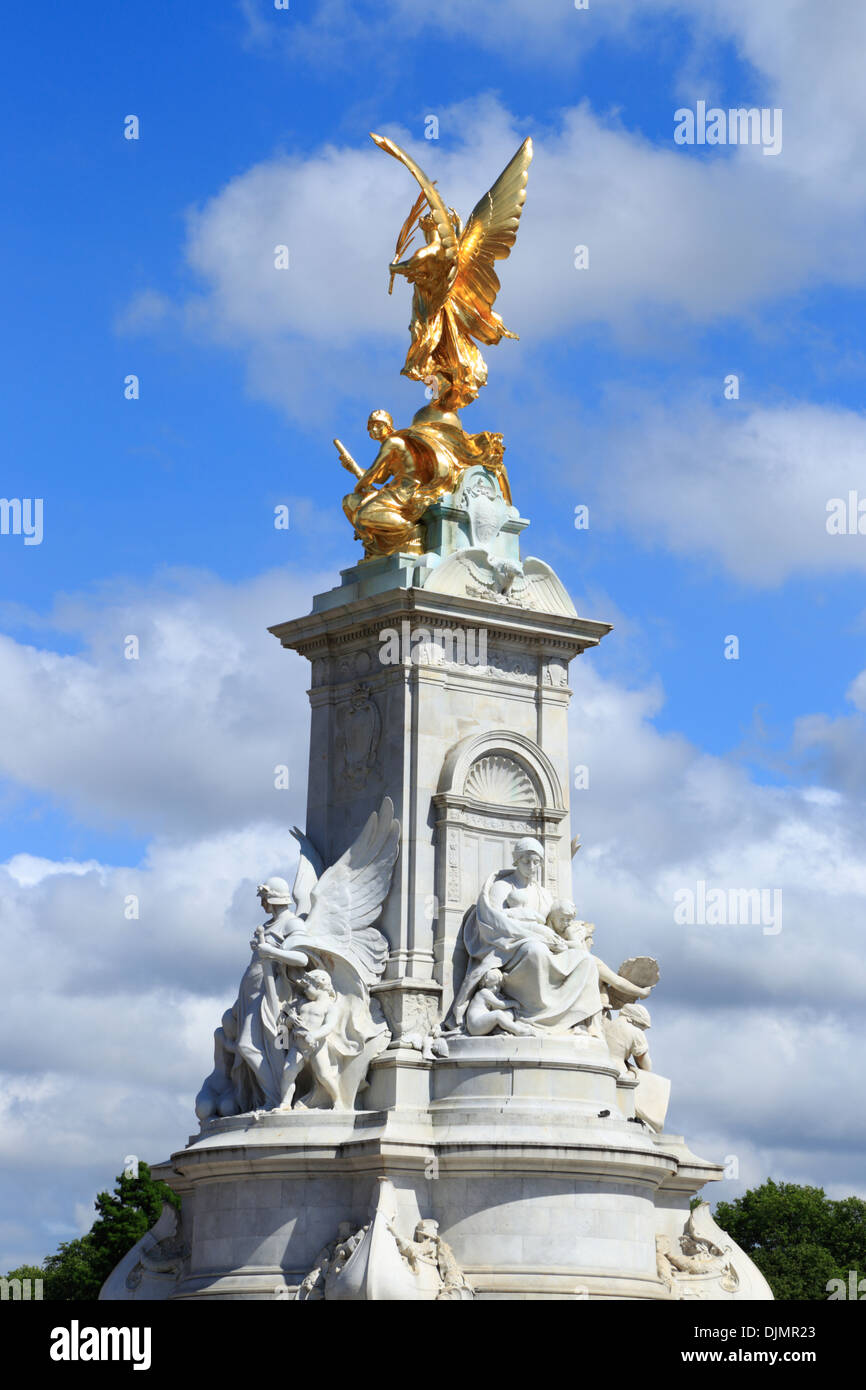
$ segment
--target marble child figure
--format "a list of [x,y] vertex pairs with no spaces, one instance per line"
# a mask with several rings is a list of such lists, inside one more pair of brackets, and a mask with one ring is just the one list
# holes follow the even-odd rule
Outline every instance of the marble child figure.
[[469,1002],[465,1017],[466,1032],[475,1036],[487,1035],[497,1028],[515,1035],[534,1034],[535,1030],[531,1024],[520,1021],[516,1016],[518,1007],[514,1000],[505,997],[501,991],[503,979],[502,970],[492,969],[487,972]]
[[547,923],[567,944],[579,946],[586,948],[586,942],[588,931],[592,929],[592,925],[577,918],[576,906],[571,900],[561,899],[554,902],[548,915]]
[[[298,1079],[303,1069],[308,1068],[312,1078],[314,1091],[321,1091],[335,1103],[338,1095],[339,1056],[329,1056],[328,1039],[333,1030],[338,1014],[337,996],[327,971],[315,969],[300,976],[296,983],[297,992],[303,999],[284,1008],[281,1017],[287,1031],[287,1053],[281,1080],[282,1092],[281,1109],[291,1109]],[[304,1106],[303,1098],[297,1105]]]
[[645,1034],[651,1023],[649,1011],[641,1004],[625,1004],[615,1020],[605,1020],[604,1031],[609,1051],[620,1066],[621,1075],[627,1076],[634,1074],[635,1068],[647,1071],[652,1070],[649,1048]]

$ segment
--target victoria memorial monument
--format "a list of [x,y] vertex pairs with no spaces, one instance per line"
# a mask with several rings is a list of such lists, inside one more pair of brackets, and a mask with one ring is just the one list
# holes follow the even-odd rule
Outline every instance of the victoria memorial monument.
[[238,942],[239,987],[215,1030],[213,1067],[195,1101],[200,1131],[157,1170],[183,1198],[122,1261],[103,1288],[103,1298],[197,1300],[767,1299],[773,1296],[758,1270],[694,1197],[723,1172],[666,1127],[670,1082],[653,1071],[646,1034],[660,970],[653,957],[636,952],[612,969],[601,931],[579,918],[573,899],[567,723],[570,663],[603,641],[611,625],[581,616],[550,564],[524,554],[518,475],[513,493],[499,433],[466,434],[459,416],[488,378],[482,349],[513,337],[493,307],[500,286],[494,264],[512,251],[524,202],[533,147],[527,139],[464,223],[410,156],[387,138],[372,138],[415,178],[420,192],[398,236],[389,276],[412,285],[411,341],[402,373],[426,385],[429,402],[399,430],[385,409],[373,409],[367,425],[376,453],[366,468],[334,441],[353,482],[342,507],[363,553],[304,615],[270,628],[278,642],[309,660],[311,721],[307,810],[293,885],[279,875],[265,878],[250,906],[250,943]]

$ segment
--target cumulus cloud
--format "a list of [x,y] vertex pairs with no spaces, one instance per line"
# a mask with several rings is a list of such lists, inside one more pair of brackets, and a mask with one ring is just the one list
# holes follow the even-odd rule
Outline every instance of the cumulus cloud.
[[[866,41],[866,12],[858,0],[841,0],[831,8],[819,10],[808,0],[769,0],[757,6],[749,0],[735,0],[708,10],[701,0],[672,0],[671,9],[697,23],[699,32],[732,38],[740,57],[764,75],[773,104],[783,107],[787,153],[800,178],[809,182],[815,194],[842,208],[862,205],[866,192],[866,174],[861,153],[866,130],[866,94],[861,76],[861,57]],[[691,94],[699,96],[700,68],[690,78]],[[656,0],[640,0],[648,8]]]
[[[575,890],[586,914],[596,919],[624,957],[649,936],[670,961],[666,987],[685,1002],[695,997],[718,1004],[724,998],[830,1009],[839,1001],[857,1002],[866,987],[866,973],[858,941],[866,922],[863,782],[847,794],[812,786],[777,786],[757,784],[740,765],[706,754],[678,735],[660,734],[653,723],[660,696],[656,685],[635,692],[598,676],[584,657],[572,675],[575,692],[571,756],[589,769],[589,789],[572,792],[573,819],[577,828],[593,827],[575,863]],[[735,926],[679,925],[674,921],[675,894],[700,882],[723,889],[778,889],[782,896],[782,931],[764,934],[761,924]],[[815,930],[829,912],[832,925]]]
[[832,718],[820,713],[803,716],[795,724],[793,747],[808,768],[818,770],[827,783],[846,792],[857,792],[866,782],[866,670],[851,683],[845,696],[853,708],[851,713]]
[[591,4],[584,12],[554,0],[477,0],[469,7],[461,0],[443,0],[434,8],[417,5],[414,0],[381,0],[367,5],[350,0],[323,0],[308,18],[294,20],[290,27],[275,21],[269,0],[242,0],[248,38],[254,43],[280,47],[294,60],[358,63],[360,54],[376,55],[377,67],[409,44],[447,33],[463,46],[500,54],[529,69],[575,67],[589,60],[597,44],[614,41],[618,48],[651,49],[675,24],[682,43],[677,89],[683,100],[729,103],[718,78],[719,40],[730,42],[743,66],[739,89],[730,95],[734,104],[783,105],[787,151],[793,167],[840,202],[862,201],[866,187],[861,151],[866,130],[866,94],[861,80],[860,57],[866,43],[866,13],[858,0],[837,0],[831,8],[818,9],[811,0],[733,0],[710,8],[703,0],[619,0],[614,4]]
[[[503,271],[503,316],[534,340],[559,335],[567,325],[594,321],[627,330],[643,314],[664,308],[698,321],[728,316],[798,287],[809,277],[836,278],[845,274],[840,249],[852,230],[848,223],[828,223],[826,211],[781,161],[761,159],[760,152],[745,146],[713,161],[698,161],[674,146],[660,147],[583,104],[563,112],[555,128],[533,127],[536,149],[517,254]],[[187,256],[207,290],[189,309],[216,334],[259,342],[297,336],[321,342],[403,334],[408,309],[404,284],[390,300],[384,293],[384,275],[396,232],[417,189],[409,176],[370,144],[275,157],[238,176],[190,217]],[[397,127],[389,128],[465,216],[504,166],[529,128],[492,96],[452,106],[440,114],[441,145],[426,142]],[[274,250],[279,244],[290,247],[289,269],[274,269]],[[574,248],[589,246],[590,270],[575,270]],[[847,273],[863,276],[859,257]]]
[[[866,1195],[862,1164],[864,1129],[862,1118],[850,1104],[851,1073],[829,1060],[857,1046],[858,1028],[854,1018],[821,1011],[770,1012],[762,1008],[679,1009],[672,1017],[658,1006],[653,1009],[654,1024],[648,1035],[654,1066],[663,1074],[674,1077],[670,1117],[672,1129],[684,1132],[692,1150],[715,1161],[734,1161],[730,1176],[704,1193],[710,1200],[735,1196],[771,1176],[780,1180],[823,1186],[830,1196]],[[809,1123],[820,1115],[820,1124]]]
[[[701,154],[625,127],[616,113],[596,111],[585,101],[546,123],[505,105],[495,96],[482,94],[439,111],[441,140],[430,143],[398,125],[384,128],[413,154],[464,217],[531,131],[536,150],[517,252],[503,269],[499,307],[507,324],[525,338],[519,354],[526,365],[534,348],[596,325],[632,346],[675,342],[684,329],[736,318],[748,324],[753,310],[809,286],[863,284],[864,196],[845,168],[834,181],[812,156],[801,168],[803,140],[792,136],[777,159],[764,158],[758,148],[741,146]],[[244,352],[250,389],[297,419],[321,416],[339,398],[368,401],[408,343],[409,294],[401,281],[390,298],[384,291],[395,236],[416,191],[412,178],[362,137],[347,144],[277,153],[236,177],[188,216],[186,257],[202,288],[176,309],[188,329]],[[157,325],[168,313],[161,290],[140,291],[118,322],[128,332]],[[513,343],[498,348],[497,365],[508,372]],[[576,247],[588,247],[589,269],[575,268]],[[278,268],[276,252],[288,247],[289,268]],[[812,132],[816,113],[810,103],[805,126]]]
[[614,41],[621,48],[648,49],[675,24],[683,45],[679,85],[684,97],[716,99],[719,40],[729,40],[744,66],[748,88],[737,93],[737,102],[765,104],[766,99],[783,102],[799,169],[842,192],[840,173],[843,167],[854,177],[859,197],[865,187],[860,151],[866,130],[866,96],[860,76],[860,56],[866,43],[866,14],[858,0],[835,0],[834,7],[817,10],[811,0],[728,0],[724,6],[706,6],[705,0],[609,0],[581,11],[555,0],[461,0],[440,0],[435,8],[420,6],[413,0],[376,0],[368,5],[351,0],[321,0],[309,17],[295,18],[290,26],[275,16],[269,0],[241,0],[249,42],[280,47],[294,59],[354,63],[365,53],[386,65],[393,51],[447,33],[463,47],[501,54],[528,69],[576,67],[590,58],[597,43]]
[[[857,532],[858,519],[848,500],[862,485],[866,416],[840,407],[800,404],[744,409],[723,401],[715,408],[688,398],[677,400],[675,406],[617,390],[611,396],[604,427],[590,433],[588,446],[604,464],[596,470],[600,509],[594,513],[594,524],[613,530],[626,525],[644,542],[690,558],[711,558],[740,580],[756,586],[775,586],[795,574],[861,572],[866,568],[866,536]],[[828,528],[840,507],[844,507],[846,527],[854,514],[853,534]]]
[[[151,585],[114,586],[102,599],[71,595],[57,602],[50,625],[81,648],[71,655],[0,636],[0,717],[6,734],[0,754],[0,772],[15,785],[46,796],[88,825],[122,825],[153,834],[230,826],[285,815],[284,801],[296,809],[306,781],[305,751],[294,731],[307,726],[307,662],[281,648],[266,627],[309,608],[311,592],[330,587],[334,577],[326,573],[300,581],[283,571],[276,571],[235,587],[207,575],[182,574]],[[275,767],[289,767],[290,789],[275,790]],[[138,659],[125,659],[129,636],[138,639]]]

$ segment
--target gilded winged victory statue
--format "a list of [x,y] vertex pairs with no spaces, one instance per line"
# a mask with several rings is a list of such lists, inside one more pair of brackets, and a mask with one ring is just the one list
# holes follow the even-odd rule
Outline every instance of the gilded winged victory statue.
[[[493,263],[508,256],[514,243],[525,198],[533,142],[525,140],[497,180],[475,207],[465,227],[455,210],[446,207],[435,185],[408,154],[388,138],[373,133],[372,140],[410,171],[422,189],[399,233],[390,272],[389,294],[396,275],[404,275],[413,287],[411,342],[401,374],[426,383],[433,396],[432,403],[417,413],[408,429],[395,430],[388,411],[373,411],[367,429],[381,447],[370,469],[362,470],[338,439],[334,441],[343,463],[359,480],[342,503],[368,558],[404,551],[422,553],[425,545],[422,515],[433,502],[456,489],[463,469],[480,463],[498,478],[505,500],[512,501],[504,467],[502,435],[493,433],[465,434],[456,411],[475,400],[487,377],[487,366],[477,344],[494,345],[504,337],[515,338],[492,307],[501,286]],[[406,256],[418,230],[425,243]]]
[[[476,344],[495,345],[504,337],[515,338],[492,307],[501,286],[493,262],[508,257],[514,244],[525,198],[533,143],[527,138],[491,188],[476,205],[465,227],[453,208],[446,208],[435,186],[408,154],[386,137],[373,134],[374,143],[404,164],[417,180],[422,191],[398,237],[396,256],[405,253],[419,228],[426,240],[408,259],[395,259],[389,267],[392,277],[403,274],[414,287],[410,328],[412,339],[402,374],[437,386],[436,401],[443,410],[456,410],[474,400],[487,379],[487,366]],[[425,201],[430,211],[422,212]]]

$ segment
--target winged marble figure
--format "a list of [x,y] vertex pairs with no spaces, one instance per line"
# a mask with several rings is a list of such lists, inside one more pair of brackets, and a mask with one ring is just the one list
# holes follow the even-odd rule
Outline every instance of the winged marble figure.
[[[414,288],[410,329],[412,339],[402,374],[414,379],[436,384],[435,403],[443,410],[454,411],[474,400],[487,379],[487,366],[476,344],[495,345],[504,337],[515,338],[492,307],[501,287],[493,262],[510,256],[526,196],[528,172],[533,153],[532,139],[526,139],[491,188],[476,205],[465,227],[455,210],[446,207],[436,187],[407,152],[386,137],[371,132],[374,142],[406,167],[422,189],[399,234],[394,260],[390,265],[390,294],[395,275],[404,275]],[[419,229],[426,241],[410,257],[401,260]]]
[[294,893],[300,923],[285,940],[296,950],[301,940],[311,943],[311,949],[323,949],[326,941],[328,950],[344,956],[367,984],[375,983],[383,972],[389,948],[387,938],[372,924],[377,919],[389,889],[393,868],[399,849],[400,825],[393,815],[393,803],[386,796],[379,811],[371,814],[358,838],[335,864],[316,875],[316,862],[322,863],[307,837],[295,827],[293,833],[302,847]]
[[368,987],[382,976],[389,948],[385,935],[374,925],[389,890],[393,869],[399,851],[400,829],[391,800],[385,797],[378,812],[373,812],[356,840],[335,864],[326,869],[308,837],[296,827],[292,832],[300,845],[300,860],[291,896],[285,879],[271,878],[258,887],[258,896],[269,917],[254,933],[250,943],[252,953],[233,1008],[227,1010],[214,1036],[214,1067],[197,1098],[196,1113],[203,1124],[212,1118],[278,1108],[352,1108],[371,1061],[390,1041],[387,1026],[370,998]]

